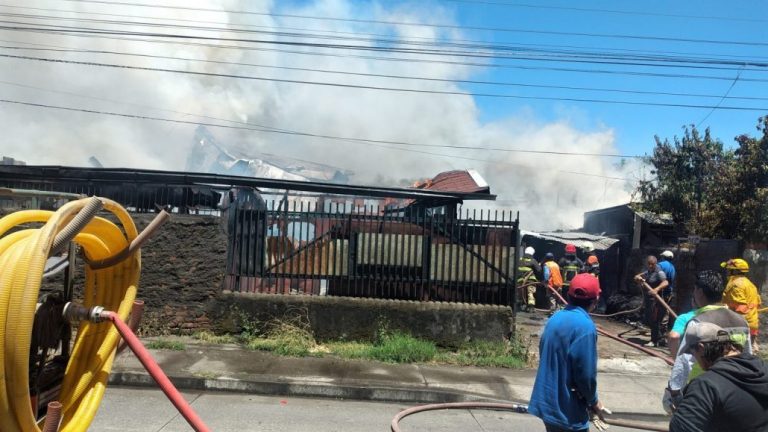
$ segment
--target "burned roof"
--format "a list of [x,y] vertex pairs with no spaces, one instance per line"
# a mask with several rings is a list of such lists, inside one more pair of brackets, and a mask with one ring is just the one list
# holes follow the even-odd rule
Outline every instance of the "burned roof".
[[416,186],[418,188],[429,190],[448,192],[479,193],[490,193],[490,188],[488,184],[476,170],[454,170],[440,173],[435,177]]
[[411,199],[428,199],[434,202],[461,202],[467,200],[495,200],[496,196],[489,193],[426,190],[413,188],[347,185],[325,182],[314,182],[214,174],[125,168],[93,168],[58,166],[41,166],[37,165],[13,166],[0,166],[0,178],[3,184],[14,182],[38,183],[50,185],[65,183],[82,185],[107,184],[119,185],[124,184],[179,186],[199,186],[229,188],[235,186],[332,194],[339,195],[351,195],[367,197],[385,197]]
[[544,240],[554,241],[565,244],[573,244],[578,248],[583,249],[586,242],[591,242],[593,246],[596,250],[606,250],[619,241],[618,239],[590,234],[582,232],[544,232],[540,233],[528,231],[521,231],[521,236],[530,236]]

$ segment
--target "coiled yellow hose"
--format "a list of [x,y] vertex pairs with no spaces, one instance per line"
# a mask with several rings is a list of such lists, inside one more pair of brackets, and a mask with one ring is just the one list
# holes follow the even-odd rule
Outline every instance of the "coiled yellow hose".
[[[32,326],[45,263],[56,235],[86,206],[89,198],[68,203],[55,212],[36,210],[19,211],[0,219],[0,432],[23,432],[40,431],[30,404],[29,361]],[[114,357],[119,335],[110,322],[98,323],[83,322],[79,326],[59,398],[63,406],[61,432],[87,431],[95,415],[104,393]],[[127,259],[105,269],[94,270],[86,266],[83,304],[87,307],[98,305],[117,312],[122,319],[127,319],[136,295],[140,271],[140,252],[138,251]],[[95,217],[74,239],[90,260],[100,260],[120,252],[138,235],[135,225],[125,209],[113,201],[101,199],[106,210],[112,212],[120,222],[122,229],[107,219]],[[32,222],[42,222],[46,224],[38,229],[25,229],[6,235],[10,229]]]

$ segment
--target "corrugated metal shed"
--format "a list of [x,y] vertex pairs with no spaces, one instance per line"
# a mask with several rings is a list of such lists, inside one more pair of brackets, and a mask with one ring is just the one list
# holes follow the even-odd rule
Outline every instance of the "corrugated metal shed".
[[566,244],[568,243],[573,244],[579,249],[583,249],[585,242],[591,242],[596,250],[606,250],[620,241],[617,239],[580,232],[544,232],[540,233],[524,230],[520,232],[522,236],[530,236],[544,240],[554,241]]

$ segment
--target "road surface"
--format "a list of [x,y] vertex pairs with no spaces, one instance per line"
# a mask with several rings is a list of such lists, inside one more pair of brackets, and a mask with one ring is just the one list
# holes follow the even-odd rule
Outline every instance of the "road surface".
[[[348,432],[375,431],[388,432],[393,416],[409,405],[401,404],[365,402],[327,399],[292,398],[225,393],[204,393],[184,392],[185,396],[212,431],[221,432],[261,431],[266,432]],[[192,431],[160,390],[110,387],[107,392],[96,418],[90,429],[97,432],[161,432]],[[402,421],[401,428],[403,432],[439,431],[444,432],[483,432],[544,431],[543,425],[533,416],[503,412],[479,410],[447,410],[412,415]],[[610,431],[621,432],[630,430],[613,426]]]

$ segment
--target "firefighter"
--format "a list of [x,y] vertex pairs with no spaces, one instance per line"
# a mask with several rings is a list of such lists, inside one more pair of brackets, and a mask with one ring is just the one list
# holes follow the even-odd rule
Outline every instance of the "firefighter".
[[761,299],[756,287],[747,277],[749,270],[749,265],[744,259],[736,258],[721,263],[721,267],[726,268],[728,279],[727,283],[723,296],[723,303],[727,305],[730,309],[744,316],[749,326],[753,353],[757,352],[759,347],[757,343],[758,329],[758,309],[761,304]]
[[599,261],[596,255],[589,255],[584,268],[584,272],[592,275],[595,277],[599,278],[600,270],[600,266]]
[[526,311],[531,312],[535,309],[535,294],[538,283],[542,280],[543,274],[542,269],[540,265],[533,256],[536,250],[530,246],[525,248],[523,257],[521,257],[518,267],[518,273],[517,286],[519,290],[520,303],[525,305]]
[[576,255],[576,247],[572,244],[566,244],[565,249],[565,256],[560,260],[559,265],[563,282],[562,291],[563,296],[567,301],[567,292],[570,285],[570,281],[579,273],[583,271],[584,264]]
[[548,286],[546,294],[546,298],[548,299],[550,307],[550,311],[553,311],[557,309],[557,302],[551,290],[561,290],[563,283],[561,271],[559,265],[555,262],[553,253],[547,252],[545,256],[542,268],[544,275],[544,281]]
[[582,249],[586,256],[584,261],[586,264],[583,272],[589,273],[589,267],[588,262],[590,257],[594,257],[595,260],[597,260],[597,256],[594,247],[593,243],[589,241],[584,241],[582,245]]

